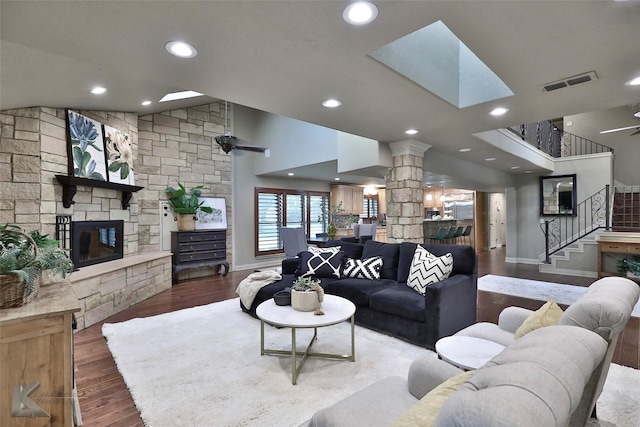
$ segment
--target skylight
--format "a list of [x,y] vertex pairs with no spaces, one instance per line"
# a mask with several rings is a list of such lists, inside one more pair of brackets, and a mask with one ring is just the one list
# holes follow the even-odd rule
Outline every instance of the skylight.
[[372,52],[370,56],[458,108],[463,108],[514,95],[507,85],[485,64],[440,20],[388,44]]

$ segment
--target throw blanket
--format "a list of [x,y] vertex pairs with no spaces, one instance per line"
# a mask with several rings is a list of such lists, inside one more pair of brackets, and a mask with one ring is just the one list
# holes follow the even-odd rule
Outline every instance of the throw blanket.
[[240,282],[236,290],[236,294],[238,294],[244,306],[248,309],[250,308],[258,292],[261,288],[274,282],[282,278],[281,274],[273,270],[266,270],[264,271],[254,272]]

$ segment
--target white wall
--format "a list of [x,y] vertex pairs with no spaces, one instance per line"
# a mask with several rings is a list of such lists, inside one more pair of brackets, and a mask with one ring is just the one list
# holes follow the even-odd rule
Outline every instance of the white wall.
[[[515,248],[508,245],[507,252],[507,260],[512,262],[537,263],[540,255],[544,253],[545,247],[544,236],[540,227],[540,220],[545,218],[540,216],[539,195],[539,176],[522,175],[517,178],[516,186],[508,191],[508,208],[515,214],[507,216],[507,234],[516,233],[517,237],[508,239],[508,244],[516,244]],[[586,156],[558,159],[556,161],[554,175],[576,174],[577,202],[580,203],[606,186],[611,184],[611,178],[613,174],[613,161],[610,152]],[[516,206],[515,213],[509,204],[515,201]]]

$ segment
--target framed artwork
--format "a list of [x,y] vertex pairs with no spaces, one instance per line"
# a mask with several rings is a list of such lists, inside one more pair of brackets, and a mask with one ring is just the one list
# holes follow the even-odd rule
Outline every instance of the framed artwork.
[[104,125],[104,137],[106,152],[106,158],[109,182],[113,182],[130,185],[135,185],[133,166],[133,153],[130,140],[129,135],[108,125]]
[[539,177],[540,185],[540,216],[577,216],[577,183],[576,174],[570,175],[544,176]]
[[68,146],[70,169],[73,169],[73,176],[98,180],[103,181],[107,181],[107,172],[105,158],[105,149],[102,131],[102,127],[100,123],[73,111],[67,109],[68,139]]
[[196,230],[219,230],[227,228],[226,207],[226,203],[224,198],[210,198],[202,197],[198,199],[203,202],[203,206],[207,206],[212,208],[212,213],[209,214],[199,210],[196,215]]

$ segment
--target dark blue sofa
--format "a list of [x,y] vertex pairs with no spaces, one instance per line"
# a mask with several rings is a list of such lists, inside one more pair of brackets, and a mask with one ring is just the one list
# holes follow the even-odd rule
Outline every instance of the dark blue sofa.
[[[449,278],[428,286],[423,296],[406,285],[416,243],[384,243],[370,240],[363,244],[332,240],[325,247],[340,246],[348,258],[366,258],[382,255],[383,261],[380,280],[345,278],[321,278],[321,283],[326,293],[347,298],[356,305],[355,320],[357,324],[433,350],[436,342],[441,337],[448,336],[476,322],[477,284],[477,266],[475,250],[471,247],[462,245],[420,244],[427,250],[438,257],[450,252],[454,259],[453,270]],[[251,307],[244,307],[240,302],[242,310],[255,317],[255,309],[261,303],[272,297],[277,292],[291,286],[296,277],[295,273],[298,266],[297,259],[289,259],[282,262],[283,279],[264,287],[259,291]]]

